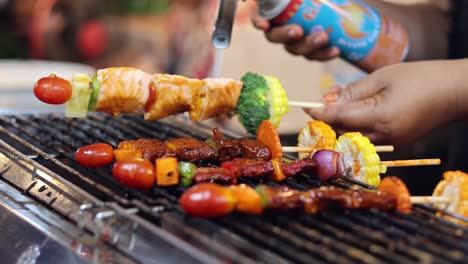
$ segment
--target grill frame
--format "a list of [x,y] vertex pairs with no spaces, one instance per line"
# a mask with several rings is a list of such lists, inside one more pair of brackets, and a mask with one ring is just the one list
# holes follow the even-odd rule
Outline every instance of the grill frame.
[[[168,118],[162,121],[149,123],[136,116],[111,117],[106,115],[93,113],[86,119],[65,119],[61,114],[0,116],[0,152],[3,156],[4,164],[27,171],[20,177],[11,168],[0,174],[8,181],[67,217],[89,232],[102,236],[102,225],[108,226],[107,219],[123,223],[137,223],[140,230],[125,233],[135,233],[134,240],[145,241],[143,236],[150,234],[155,241],[162,241],[176,248],[175,254],[181,254],[191,260],[206,263],[215,263],[219,261],[242,263],[308,263],[312,261],[349,263],[424,262],[446,263],[463,262],[468,252],[468,240],[464,239],[468,229],[454,224],[436,216],[426,207],[416,207],[411,215],[370,211],[323,212],[317,216],[306,216],[294,213],[282,214],[268,214],[258,217],[234,214],[224,218],[210,220],[187,217],[177,205],[177,197],[185,189],[181,187],[162,188],[156,187],[148,193],[128,189],[121,186],[112,179],[108,168],[91,170],[80,167],[72,161],[73,152],[80,146],[101,141],[117,146],[119,141],[143,137],[165,139],[176,136],[181,137],[207,138],[211,132],[211,127],[190,121],[181,116]],[[110,243],[139,262],[144,257],[156,255],[139,248],[129,248],[111,240]],[[286,184],[299,189],[306,189],[319,186],[320,182],[303,176],[288,180]],[[333,184],[343,188],[349,187],[349,182],[339,180]],[[244,179],[245,183],[255,185],[259,181]],[[55,192],[48,196],[43,186]],[[234,134],[223,131],[228,137],[239,137]],[[117,232],[121,237],[128,236]],[[28,178],[28,173],[35,176]]]

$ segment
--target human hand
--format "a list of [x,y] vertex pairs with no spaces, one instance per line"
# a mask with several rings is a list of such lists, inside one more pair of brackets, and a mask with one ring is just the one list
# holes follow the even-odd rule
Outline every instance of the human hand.
[[310,60],[326,61],[338,57],[340,53],[339,48],[328,46],[329,38],[327,32],[316,32],[306,36],[304,36],[304,32],[299,25],[288,25],[273,27],[269,21],[263,18],[257,13],[255,12],[252,17],[252,22],[255,27],[265,32],[265,35],[268,40],[274,43],[282,43],[287,51],[293,55],[302,56]]
[[359,131],[369,137],[373,143],[390,143],[397,146],[407,144],[424,135],[433,129],[458,118],[463,110],[463,102],[466,98],[466,85],[468,77],[462,72],[466,69],[467,60],[462,61],[431,61],[391,65],[375,72],[356,82],[351,84],[341,91],[324,95],[325,108],[319,109],[304,109],[308,114],[315,119],[323,120],[336,128],[338,134],[348,131]]

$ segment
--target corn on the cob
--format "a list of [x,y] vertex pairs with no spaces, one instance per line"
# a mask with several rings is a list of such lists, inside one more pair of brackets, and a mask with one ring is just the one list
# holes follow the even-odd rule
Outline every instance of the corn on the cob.
[[335,151],[341,152],[344,158],[345,166],[351,169],[352,178],[353,177],[370,185],[377,186],[380,184],[380,173],[381,169],[380,164],[380,159],[376,151],[374,146],[367,137],[364,137],[360,132],[353,132],[351,133],[346,133],[339,137],[334,147]]
[[278,127],[281,121],[282,116],[289,112],[289,108],[288,101],[285,90],[282,86],[281,82],[275,77],[267,75],[263,75],[267,82],[268,86],[270,89],[269,93],[270,113],[270,117],[269,121],[273,124],[274,127]]
[[[460,171],[448,171],[443,174],[444,179],[437,185],[433,193],[434,196],[443,196],[451,198],[450,203],[444,204],[438,204],[437,207],[460,215],[468,218],[468,174],[464,173]],[[467,223],[448,217],[449,219],[461,224],[465,224]]]
[[322,121],[316,120],[308,122],[307,126],[302,129],[298,137],[298,147],[310,147],[312,150],[312,152],[299,152],[298,155],[300,159],[302,159],[314,154],[315,151],[322,149],[326,149],[333,150],[334,146],[336,142],[336,134],[334,130],[329,125]]

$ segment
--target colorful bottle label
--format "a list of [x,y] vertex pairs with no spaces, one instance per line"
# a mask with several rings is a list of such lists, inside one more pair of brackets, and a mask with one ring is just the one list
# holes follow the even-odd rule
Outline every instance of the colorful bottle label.
[[[401,61],[406,55],[408,44],[408,37],[404,28],[382,16],[375,10],[359,0],[291,0],[289,5],[282,13],[272,20],[276,24],[297,24],[302,27],[306,35],[318,31],[324,31],[329,34],[330,44],[339,48],[343,58],[369,71],[379,68],[371,63],[377,62],[380,66],[383,64],[389,64]],[[372,58],[367,58],[368,54],[372,54]],[[394,51],[400,51],[395,54]],[[362,65],[358,62],[363,62]]]

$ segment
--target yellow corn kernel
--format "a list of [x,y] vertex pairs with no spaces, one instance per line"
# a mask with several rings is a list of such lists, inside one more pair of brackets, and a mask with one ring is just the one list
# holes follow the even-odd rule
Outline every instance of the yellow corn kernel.
[[271,122],[274,127],[278,127],[281,121],[283,115],[289,112],[289,106],[287,97],[286,93],[279,80],[275,77],[267,75],[263,75],[267,82],[267,84],[270,90],[269,94],[270,112],[270,117],[269,121]]
[[300,159],[302,159],[311,155],[317,150],[326,149],[332,150],[336,142],[336,134],[332,127],[322,121],[316,120],[308,122],[307,126],[302,129],[298,137],[298,147],[309,147],[313,150],[310,152],[299,152],[298,155]]
[[370,185],[376,186],[380,184],[380,173],[381,169],[380,164],[380,158],[376,152],[375,147],[370,141],[369,139],[358,132],[352,132],[350,133],[346,133],[339,137],[335,145],[335,150],[344,154],[345,165],[350,168],[351,168],[352,176],[358,180],[365,182]]
[[[438,209],[444,210],[460,215],[464,217],[468,217],[468,174],[461,171],[446,171],[443,175],[444,179],[439,182],[433,192],[433,196],[448,197],[450,198],[450,202],[446,204],[441,204],[435,205]],[[439,212],[438,215],[447,218],[447,219],[462,225],[467,225],[467,223],[463,221],[445,215]]]

